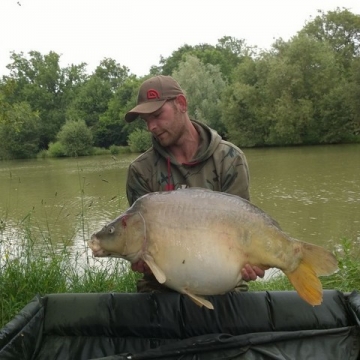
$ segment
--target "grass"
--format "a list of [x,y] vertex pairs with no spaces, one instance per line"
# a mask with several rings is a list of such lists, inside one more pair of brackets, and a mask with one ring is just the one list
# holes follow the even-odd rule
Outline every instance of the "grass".
[[[97,147],[93,147],[91,155],[111,155],[126,154],[131,153],[131,151],[130,146],[124,146],[110,145],[109,149]],[[61,144],[58,142],[54,143],[51,143],[49,149],[47,150],[42,150],[35,156],[38,158],[47,158],[66,157]]]
[[50,241],[45,245],[39,246],[34,240],[30,231],[26,232],[23,237],[15,243],[10,239],[1,237],[1,228],[0,231],[0,329],[8,322],[37,294],[42,295],[53,293],[60,293],[73,292],[77,293],[104,292],[135,292],[135,284],[139,274],[129,271],[129,266],[118,259],[111,259],[93,260],[85,251],[76,251],[70,246],[65,244],[62,248],[55,248]]

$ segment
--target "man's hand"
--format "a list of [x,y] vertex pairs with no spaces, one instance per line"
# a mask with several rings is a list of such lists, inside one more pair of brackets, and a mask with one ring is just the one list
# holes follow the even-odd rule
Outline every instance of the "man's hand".
[[257,278],[258,277],[263,278],[265,274],[265,270],[260,268],[256,266],[252,266],[248,264],[247,263],[241,271],[242,275],[242,279],[247,282],[256,280]]
[[140,260],[135,263],[133,263],[131,264],[131,268],[134,272],[135,271],[142,273],[150,274],[151,272],[150,268],[148,266],[143,260]]
[[[256,266],[252,266],[248,264],[246,264],[244,268],[241,271],[242,275],[242,279],[247,282],[252,281],[257,279],[257,277],[263,278],[265,273],[265,270],[260,268]],[[131,264],[131,269],[138,272],[143,273],[150,274],[151,272],[150,268],[148,266],[143,260],[139,260],[138,262]]]

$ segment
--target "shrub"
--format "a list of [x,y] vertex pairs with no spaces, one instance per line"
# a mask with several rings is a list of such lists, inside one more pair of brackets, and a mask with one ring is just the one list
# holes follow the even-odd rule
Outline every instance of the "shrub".
[[63,144],[58,141],[57,142],[49,144],[48,155],[51,157],[64,157],[66,156],[65,149],[63,145]]
[[0,119],[0,158],[6,159],[19,158],[31,158],[35,157],[39,149],[39,141],[41,132],[40,129],[40,122],[38,113],[32,111],[31,107],[26,101],[10,106]]
[[40,159],[44,159],[50,156],[49,152],[47,152],[49,151],[44,149],[40,151],[39,151],[36,156],[36,157]]
[[123,146],[111,145],[109,148],[111,154],[113,155],[124,154],[131,153],[131,150],[129,146]]
[[137,129],[129,135],[128,141],[130,148],[131,152],[143,152],[147,150],[147,149],[151,147],[151,135],[148,131],[141,129]]
[[57,136],[59,142],[64,146],[65,155],[70,156],[77,156],[92,155],[92,150],[93,140],[91,131],[86,125],[85,121],[80,120],[78,121],[67,121],[63,126]]
[[93,155],[107,155],[111,152],[108,149],[100,147],[93,147],[92,154]]
[[116,155],[119,154],[120,150],[118,146],[114,145],[111,145],[109,148],[110,152],[112,155]]

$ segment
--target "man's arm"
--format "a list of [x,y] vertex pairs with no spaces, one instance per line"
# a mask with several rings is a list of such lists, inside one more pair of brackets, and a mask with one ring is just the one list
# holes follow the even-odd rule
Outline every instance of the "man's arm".
[[249,174],[248,165],[246,161],[245,157],[238,156],[240,157],[236,157],[229,170],[230,174],[227,175],[227,180],[223,186],[222,184],[222,191],[231,194],[239,196],[247,200],[250,200],[249,183]]
[[214,154],[214,159],[217,172],[220,176],[220,181],[221,191],[231,194],[239,196],[247,200],[250,200],[249,184],[249,170],[246,158],[242,151],[231,143],[224,142],[222,149],[216,154]]
[[128,170],[126,186],[126,191],[128,202],[130,206],[139,198],[144,195],[152,191],[149,187],[147,183],[140,173],[136,170],[136,166],[134,164],[130,164]]

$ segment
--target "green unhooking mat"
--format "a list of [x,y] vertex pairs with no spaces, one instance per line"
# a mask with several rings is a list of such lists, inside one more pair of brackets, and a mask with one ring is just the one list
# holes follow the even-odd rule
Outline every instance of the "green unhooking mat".
[[9,323],[0,332],[0,360],[101,360],[171,359],[186,360],[210,360],[214,359],[233,360],[288,360],[292,359],[321,360],[360,360],[360,293],[355,291],[350,294],[327,290],[324,294],[324,300],[321,306],[312,307],[299,298],[296,292],[257,292],[235,293],[209,297],[214,305],[215,311],[198,307],[185,296],[176,293],[158,294],[121,294],[115,293],[93,294],[53,294],[35,298]]

